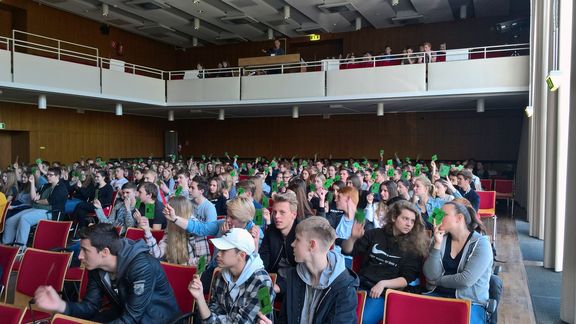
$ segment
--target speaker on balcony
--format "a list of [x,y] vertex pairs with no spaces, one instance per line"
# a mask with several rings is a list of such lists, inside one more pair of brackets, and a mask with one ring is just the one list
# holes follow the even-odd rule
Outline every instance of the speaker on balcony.
[[100,33],[103,35],[109,35],[110,31],[110,26],[108,24],[104,24],[104,23],[100,25]]
[[164,156],[167,160],[172,155],[178,156],[178,134],[176,131],[172,130],[167,130],[165,131],[164,150]]

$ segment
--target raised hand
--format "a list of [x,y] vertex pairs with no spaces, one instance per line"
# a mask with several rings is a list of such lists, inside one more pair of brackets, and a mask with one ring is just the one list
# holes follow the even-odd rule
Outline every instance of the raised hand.
[[365,231],[364,228],[364,223],[356,223],[356,221],[353,225],[351,235],[350,237],[354,239],[358,239],[362,237],[363,236]]
[[41,286],[36,289],[34,294],[35,304],[40,308],[49,311],[64,312],[66,307],[66,303],[62,300],[58,294],[52,286]]
[[163,213],[166,219],[170,221],[174,221],[176,219],[176,215],[174,210],[173,207],[168,204],[164,207]]
[[196,299],[204,299],[203,290],[203,286],[199,276],[195,274],[193,279],[190,283],[188,287],[188,289],[192,296]]

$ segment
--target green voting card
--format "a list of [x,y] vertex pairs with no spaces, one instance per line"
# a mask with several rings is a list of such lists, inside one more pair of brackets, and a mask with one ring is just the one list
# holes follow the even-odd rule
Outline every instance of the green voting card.
[[393,161],[394,160],[390,159],[388,160],[387,161],[387,165],[389,166],[393,166]]
[[340,175],[336,175],[335,177],[335,181],[340,181],[341,179]]
[[296,169],[298,168],[298,163],[297,162],[293,162],[293,168]]
[[283,180],[281,181],[279,186],[281,187],[279,188],[284,188],[286,185],[284,181]]
[[371,186],[371,193],[376,194],[380,193],[379,192],[379,189],[380,185],[381,184],[375,183]]
[[274,168],[277,166],[277,162],[276,161],[272,161],[270,165],[273,169]]
[[35,162],[37,165],[42,164],[43,160],[42,162],[42,159],[39,158],[35,160]]
[[308,166],[308,162],[309,161],[305,160],[304,161],[303,160],[301,164],[302,166],[303,167],[307,167]]
[[263,214],[262,209],[257,209],[255,210],[254,223],[259,226],[263,226],[264,222],[263,218]]
[[199,258],[197,265],[196,275],[201,276],[204,271],[205,271],[207,263],[206,261],[206,257],[207,256],[203,255]]
[[379,156],[382,158],[384,154],[384,150],[382,148],[379,152]]
[[259,289],[257,294],[259,302],[260,308],[260,312],[265,315],[272,313],[272,307],[269,289],[268,287],[263,287]]
[[278,184],[277,182],[273,182],[272,185],[271,191],[273,192],[277,192],[278,190]]
[[375,171],[373,172],[372,172],[371,176],[372,180],[375,180],[377,177],[377,172]]
[[406,179],[407,181],[408,177],[408,173],[407,171],[403,171],[401,177],[402,179]]
[[365,212],[364,210],[358,209],[355,214],[355,219],[357,223],[362,223],[364,222],[366,217]]
[[231,177],[235,177],[236,175],[236,171],[234,170],[232,170],[230,174]]
[[353,164],[353,168],[358,169],[359,169],[360,166],[359,163],[355,162]]
[[389,168],[387,172],[388,177],[393,177],[394,175],[394,168]]
[[445,213],[442,209],[438,208],[435,208],[432,214],[429,218],[428,221],[434,225],[440,225],[445,215]]
[[245,189],[243,188],[239,188],[237,192],[237,195],[241,195],[245,193]]
[[255,169],[251,168],[253,169],[249,169],[249,176],[253,176],[255,173]]
[[136,198],[136,201],[135,208],[138,209],[140,208],[142,202],[141,201],[139,198]]
[[177,197],[181,195],[182,193],[182,187],[180,186],[178,186],[174,194]]
[[311,192],[315,192],[316,191],[316,187],[312,182],[309,186]]
[[406,163],[411,163],[411,158],[410,157],[406,157],[405,159]]
[[262,200],[262,204],[263,208],[269,208],[269,198],[265,196],[264,196]]
[[436,154],[432,156],[431,160],[433,161],[437,161],[438,159],[437,155]]
[[350,162],[346,161],[345,160],[344,165],[347,169],[349,165],[349,163]]
[[462,171],[462,170],[464,167],[464,165],[460,165],[457,167],[458,171]]
[[446,165],[442,165],[439,172],[440,177],[444,177],[448,176],[448,175],[450,171],[450,166]]
[[324,183],[323,187],[328,190],[332,185],[334,183],[334,179],[326,179],[326,181]]
[[334,193],[331,191],[327,193],[326,198],[327,202],[330,203],[333,201],[334,197]]
[[421,175],[422,164],[421,166],[421,164],[417,164],[415,168],[415,172],[414,174],[416,177]]
[[145,217],[149,219],[153,219],[155,215],[155,204],[153,203],[149,203],[145,204]]

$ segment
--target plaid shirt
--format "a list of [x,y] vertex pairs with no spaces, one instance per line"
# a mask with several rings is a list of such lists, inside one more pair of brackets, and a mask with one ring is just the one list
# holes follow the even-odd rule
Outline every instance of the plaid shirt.
[[[200,237],[191,235],[189,236],[188,245],[189,258],[186,265],[191,266],[196,266],[201,256],[205,256],[208,263],[211,258],[208,242],[206,237]],[[152,235],[150,231],[150,234],[145,234],[145,240],[150,250],[150,254],[159,259],[164,258],[168,247],[168,233],[166,233],[161,241],[157,243],[156,239]]]
[[267,272],[263,269],[259,269],[254,272],[250,278],[239,287],[239,293],[236,301],[231,300],[229,292],[233,287],[229,288],[221,273],[217,276],[212,284],[212,292],[210,301],[208,306],[211,312],[210,318],[203,320],[203,323],[257,323],[260,306],[257,294],[259,289],[263,287],[268,287],[271,295],[272,304],[275,296],[273,288],[272,282]]

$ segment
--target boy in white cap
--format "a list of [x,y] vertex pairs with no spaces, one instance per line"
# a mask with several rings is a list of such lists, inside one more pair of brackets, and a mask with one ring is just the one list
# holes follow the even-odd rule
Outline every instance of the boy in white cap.
[[216,258],[218,265],[222,270],[212,283],[212,294],[208,305],[204,299],[202,283],[197,275],[189,286],[189,291],[196,300],[198,307],[198,314],[203,323],[256,323],[260,309],[258,294],[261,288],[266,288],[270,295],[270,301],[274,300],[274,294],[272,282],[258,254],[254,254],[255,248],[254,239],[247,230],[239,228],[232,228],[220,238],[210,239],[218,251]]

